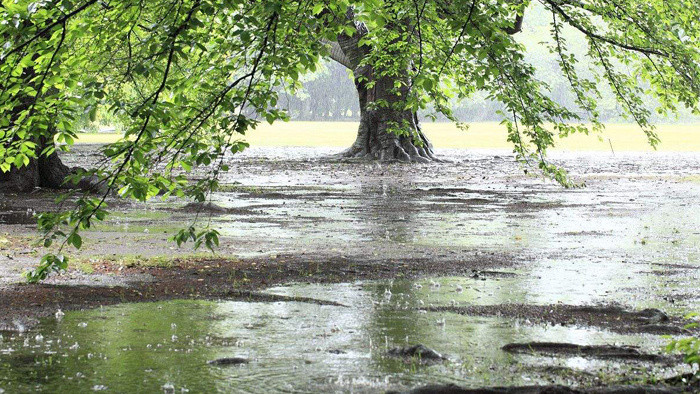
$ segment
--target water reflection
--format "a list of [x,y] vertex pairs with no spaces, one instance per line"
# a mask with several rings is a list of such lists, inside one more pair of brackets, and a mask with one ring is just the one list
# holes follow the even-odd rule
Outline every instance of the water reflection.
[[[121,305],[88,312],[70,312],[59,322],[52,318],[41,325],[38,332],[19,334],[4,333],[0,348],[0,387],[8,392],[41,390],[65,392],[105,387],[115,391],[161,391],[164,386],[199,392],[216,390],[228,392],[303,392],[354,391],[359,392],[411,387],[429,382],[454,383],[469,386],[496,384],[529,384],[552,381],[567,383],[565,377],[542,372],[544,367],[555,365],[595,372],[601,369],[629,368],[623,365],[571,358],[558,359],[543,357],[509,355],[500,350],[505,343],[531,341],[568,341],[580,344],[603,344],[618,343],[642,346],[646,351],[656,351],[662,339],[657,337],[616,335],[608,332],[572,327],[534,326],[498,318],[472,317],[418,310],[421,305],[434,305],[505,302],[516,297],[508,288],[495,282],[455,278],[433,278],[441,287],[432,286],[428,280],[417,283],[410,281],[378,282],[333,285],[295,285],[270,289],[273,293],[333,300],[351,306],[346,308],[293,302],[267,303],[183,301]],[[427,366],[390,358],[386,353],[390,347],[421,343],[446,355],[449,362]],[[207,365],[207,361],[222,357],[242,357],[251,361],[247,364],[225,367]],[[456,283],[464,287],[462,292],[456,292]]]

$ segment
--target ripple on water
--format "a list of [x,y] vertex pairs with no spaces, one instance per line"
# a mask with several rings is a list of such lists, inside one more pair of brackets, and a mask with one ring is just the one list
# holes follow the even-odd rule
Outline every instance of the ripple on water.
[[[102,387],[118,391],[143,390],[157,392],[169,383],[177,393],[183,388],[191,391],[306,392],[348,391],[370,392],[388,388],[403,389],[426,383],[454,383],[472,387],[495,384],[533,384],[553,381],[567,384],[563,374],[541,372],[549,370],[579,371],[583,373],[626,369],[630,365],[577,357],[556,357],[506,354],[500,348],[509,342],[556,341],[586,345],[613,344],[636,345],[649,352],[656,352],[664,340],[657,336],[623,335],[587,328],[527,324],[496,317],[474,317],[418,310],[420,303],[442,305],[476,302],[492,303],[500,299],[519,296],[510,282],[483,281],[470,278],[432,278],[441,287],[431,286],[428,278],[420,288],[412,281],[373,282],[331,285],[295,285],[270,289],[273,293],[332,300],[351,306],[347,308],[295,302],[260,303],[183,301],[120,305],[87,312],[67,312],[61,322],[49,318],[30,337],[19,333],[3,339],[0,357],[0,384],[9,391],[35,390],[38,384],[45,391],[87,391]],[[387,356],[388,349],[420,343],[448,357],[447,362],[427,365]],[[243,357],[251,362],[239,365],[211,366],[208,361],[224,357]],[[653,371],[668,372],[656,366],[643,365]],[[36,379],[37,369],[47,378]],[[464,287],[462,292],[455,291],[456,283]],[[40,334],[44,341],[35,341]],[[503,281],[514,279],[505,275]],[[393,296],[385,297],[388,289]],[[83,375],[75,379],[77,371]]]

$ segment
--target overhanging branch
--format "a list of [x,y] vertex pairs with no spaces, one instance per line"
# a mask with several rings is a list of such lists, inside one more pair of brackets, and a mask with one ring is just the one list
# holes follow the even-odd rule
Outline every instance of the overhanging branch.
[[[618,41],[610,37],[595,33],[578,22],[562,8],[560,4],[553,0],[540,0],[545,4],[550,6],[552,10],[559,14],[567,23],[581,32],[590,38],[605,42],[614,46],[624,49],[648,55],[655,55],[667,58],[670,56],[663,51],[652,48],[642,47],[621,42]],[[566,5],[572,5],[567,3]]]

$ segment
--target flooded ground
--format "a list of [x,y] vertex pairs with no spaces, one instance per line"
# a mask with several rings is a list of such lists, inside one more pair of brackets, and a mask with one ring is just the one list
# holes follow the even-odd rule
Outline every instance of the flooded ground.
[[[111,201],[116,213],[110,221],[85,235],[84,250],[74,255],[74,270],[41,286],[21,286],[19,274],[33,264],[42,251],[32,244],[32,210],[53,209],[52,193],[38,192],[28,196],[3,196],[0,217],[0,323],[0,391],[48,390],[178,391],[341,391],[370,392],[411,389],[429,383],[452,383],[465,387],[559,384],[586,387],[608,384],[646,383],[689,371],[675,358],[661,354],[665,334],[685,336],[683,314],[700,308],[700,154],[562,153],[554,158],[588,187],[569,191],[539,178],[524,175],[506,151],[440,151],[451,163],[420,165],[352,163],[323,159],[331,150],[295,148],[259,148],[232,159],[223,191],[213,196],[214,206],[198,207],[176,200],[143,204]],[[175,248],[166,240],[170,232],[190,222],[198,212],[222,231],[222,246],[215,257]],[[427,364],[387,355],[392,348],[422,344],[444,355],[448,360]],[[84,147],[67,159],[84,166],[95,160],[94,148]],[[242,365],[214,366],[206,362],[224,357],[241,357]],[[616,349],[549,347],[539,344],[614,345]],[[155,303],[114,305],[141,300],[160,301]],[[59,308],[67,312],[59,322],[54,314]]]
[[[420,291],[407,282],[315,286],[301,285],[269,289],[274,293],[311,295],[341,301],[349,307],[292,302],[265,303],[173,301],[161,303],[127,304],[85,312],[69,312],[61,320],[49,319],[30,333],[8,335],[0,345],[0,382],[7,391],[29,391],[33,390],[82,392],[101,389],[123,392],[157,392],[168,386],[179,391],[206,392],[215,389],[226,392],[381,392],[389,388],[401,390],[428,383],[451,383],[475,387],[487,385],[575,384],[583,382],[594,385],[614,382],[622,375],[635,379],[679,373],[673,362],[579,356],[575,354],[555,357],[529,352],[513,355],[500,349],[507,343],[539,341],[564,341],[587,345],[627,344],[637,346],[641,352],[655,354],[663,341],[652,336],[623,335],[589,328],[529,324],[500,317],[473,317],[430,312],[420,309],[423,303],[444,303],[453,298],[469,303],[473,296],[454,296],[449,288]],[[389,356],[389,349],[419,343],[442,352],[447,360],[433,365]],[[218,366],[207,363],[225,357],[240,357],[240,365]],[[442,280],[445,286],[456,278]],[[394,289],[390,298],[386,293],[387,289]]]

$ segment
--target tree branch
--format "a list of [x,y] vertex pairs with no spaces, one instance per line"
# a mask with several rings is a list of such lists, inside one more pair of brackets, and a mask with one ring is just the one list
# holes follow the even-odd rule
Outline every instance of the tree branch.
[[503,29],[503,30],[506,34],[513,35],[518,33],[522,31],[523,24],[524,18],[524,11],[523,9],[523,13],[518,13],[517,15],[513,26]]
[[661,57],[668,58],[668,54],[662,51],[651,48],[646,48],[619,42],[609,37],[598,34],[586,28],[575,20],[554,0],[540,0],[548,5],[562,17],[567,23],[581,32],[590,38],[599,40],[620,48],[649,55],[653,54]]
[[59,25],[64,25],[67,20],[86,9],[93,4],[97,2],[97,0],[90,0],[75,10],[69,13],[50,24],[46,27],[38,32],[33,36],[8,52],[9,53],[5,54],[3,59],[0,59],[0,64],[11,55],[20,51],[27,46],[48,32],[55,27]]

